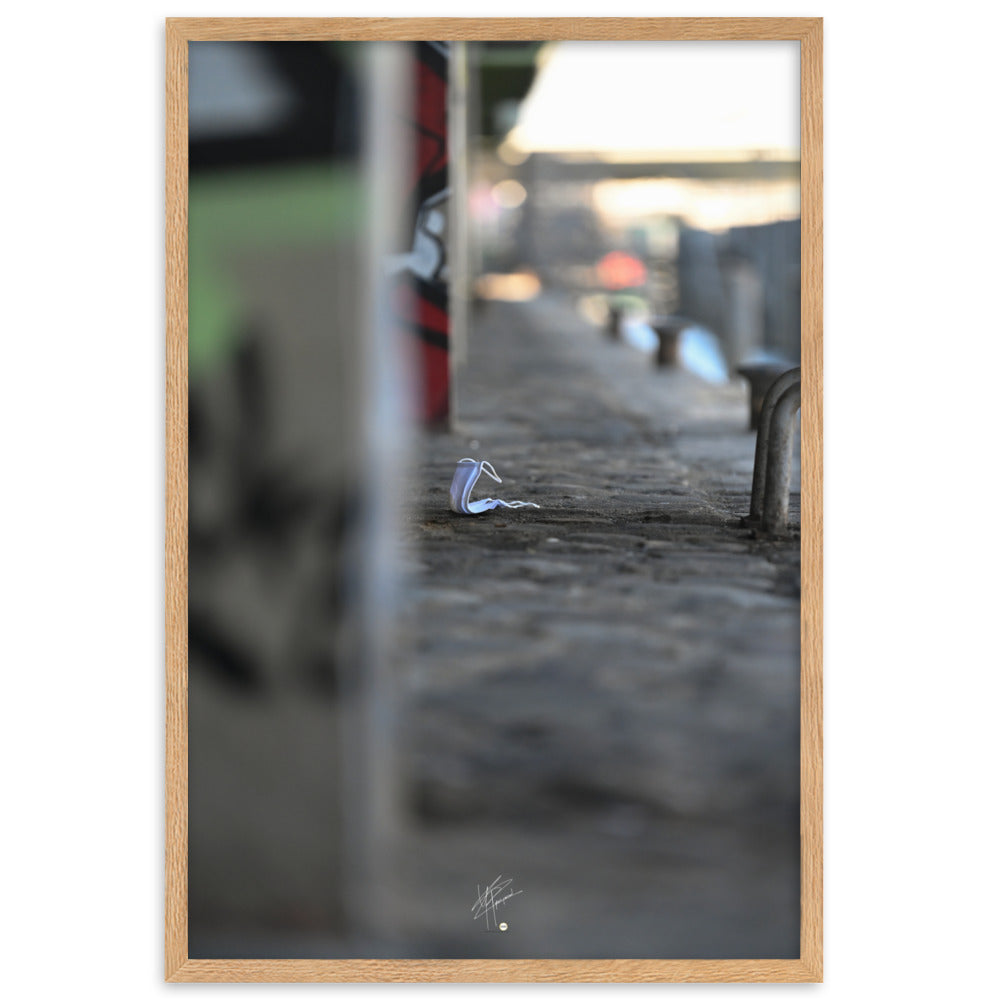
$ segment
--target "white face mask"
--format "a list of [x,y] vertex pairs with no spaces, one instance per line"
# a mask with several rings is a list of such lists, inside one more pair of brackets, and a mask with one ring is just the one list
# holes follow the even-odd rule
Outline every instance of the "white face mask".
[[483,472],[498,483],[503,482],[490,463],[469,458],[463,458],[458,463],[450,489],[450,508],[454,513],[477,514],[500,507],[505,508],[539,507],[536,503],[520,501],[506,501],[499,499],[482,499],[473,501],[469,499],[473,488]]

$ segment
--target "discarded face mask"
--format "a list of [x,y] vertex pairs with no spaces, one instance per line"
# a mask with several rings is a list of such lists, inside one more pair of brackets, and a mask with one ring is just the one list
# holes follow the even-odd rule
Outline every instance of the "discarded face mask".
[[539,504],[523,501],[508,501],[490,498],[470,501],[470,496],[473,488],[483,472],[498,483],[503,482],[490,463],[469,458],[463,458],[458,463],[450,489],[450,508],[454,513],[477,514],[497,508],[517,508],[528,507],[539,508]]

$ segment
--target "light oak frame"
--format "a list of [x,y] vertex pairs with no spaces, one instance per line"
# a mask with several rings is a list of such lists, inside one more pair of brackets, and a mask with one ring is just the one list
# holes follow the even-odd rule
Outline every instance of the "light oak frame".
[[[416,19],[264,18],[170,18],[166,25],[166,864],[165,979],[171,982],[483,981],[502,982],[815,982],[822,981],[822,645],[823,623],[822,417],[823,159],[822,136],[822,18],[530,18],[504,19],[420,18]],[[187,348],[188,222],[187,152],[188,42],[199,40],[416,40],[784,40],[800,42],[801,74],[802,572],[801,654],[801,947],[797,960],[190,960],[187,949],[187,648],[188,352]]]

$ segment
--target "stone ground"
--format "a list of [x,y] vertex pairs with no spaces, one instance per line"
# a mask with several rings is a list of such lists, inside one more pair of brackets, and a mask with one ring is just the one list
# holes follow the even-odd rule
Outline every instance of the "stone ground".
[[[443,957],[781,958],[798,956],[799,547],[797,540],[755,540],[737,519],[748,509],[754,446],[743,385],[710,386],[684,371],[655,371],[646,356],[608,338],[556,297],[527,303],[489,303],[474,325],[467,366],[460,375],[456,425],[451,433],[427,436],[407,490],[405,540],[408,581],[404,590],[398,663],[406,799],[410,814],[395,879],[393,921],[406,947],[385,954]],[[457,460],[467,456],[490,460],[505,482],[481,481],[473,495],[534,501],[541,507],[459,517],[448,510],[448,489]],[[498,911],[508,930],[487,932],[471,913],[477,891],[502,873],[520,893]],[[791,515],[798,520],[798,469],[796,465]]]

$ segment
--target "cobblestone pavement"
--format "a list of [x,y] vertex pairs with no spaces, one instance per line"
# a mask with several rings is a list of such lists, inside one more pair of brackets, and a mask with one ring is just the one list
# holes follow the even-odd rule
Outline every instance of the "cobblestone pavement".
[[[396,921],[416,952],[441,957],[792,957],[798,955],[799,553],[797,540],[755,541],[737,520],[748,508],[754,446],[743,385],[710,386],[682,371],[655,371],[649,359],[579,319],[563,300],[546,297],[527,304],[490,303],[474,324],[453,432],[426,437],[405,504],[408,582],[404,590],[398,663],[409,830],[404,838]],[[457,460],[467,455],[491,461],[505,482],[481,481],[474,495],[535,501],[541,509],[498,510],[474,517],[448,511],[448,489]],[[477,892],[502,872],[521,893],[500,909],[508,931],[488,933],[470,911]],[[791,511],[798,518],[798,466]]]

